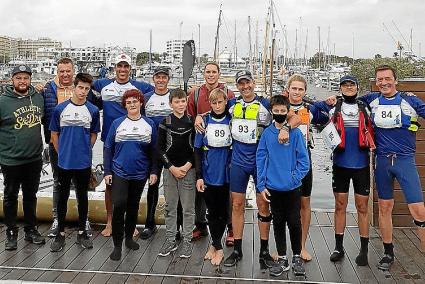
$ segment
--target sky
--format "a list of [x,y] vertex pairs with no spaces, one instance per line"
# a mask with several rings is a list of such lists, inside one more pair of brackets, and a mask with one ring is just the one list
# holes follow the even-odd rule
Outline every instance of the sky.
[[[252,49],[257,36],[261,47],[264,42],[265,21],[270,0],[229,0],[225,1],[203,0],[158,0],[154,1],[138,0],[73,0],[69,1],[49,0],[0,0],[0,9],[3,19],[0,28],[0,35],[25,38],[49,37],[63,42],[63,46],[129,46],[134,47],[139,51],[149,51],[149,30],[153,33],[152,48],[154,52],[165,52],[167,40],[182,38],[195,40],[195,44],[199,47],[199,26],[200,28],[200,53],[213,54],[215,36],[220,4],[222,4],[223,19],[220,31],[220,49],[233,49],[236,23],[236,44],[239,56],[247,56],[249,48],[248,31],[248,16],[251,17]],[[413,42],[412,47],[415,54],[425,56],[425,4],[423,0],[352,0],[348,1],[336,0],[274,0],[275,7],[276,41],[279,53],[284,54],[285,44],[287,40],[288,54],[295,54],[296,34],[298,55],[310,57],[318,50],[319,44],[318,27],[320,26],[321,49],[326,48],[337,55],[359,58],[369,58],[377,54],[391,57],[397,48],[392,36],[409,49],[411,31]],[[389,32],[382,27],[385,22]],[[258,33],[255,32],[258,21]],[[286,29],[286,41],[284,35]]]

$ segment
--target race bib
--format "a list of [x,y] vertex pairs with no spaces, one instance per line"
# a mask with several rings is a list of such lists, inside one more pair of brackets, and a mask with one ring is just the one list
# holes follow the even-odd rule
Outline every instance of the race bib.
[[257,121],[255,120],[237,119],[233,118],[232,123],[231,132],[233,139],[234,139],[240,142],[249,144],[253,144],[257,143],[257,134],[256,136],[257,128]]
[[227,147],[231,145],[232,141],[230,126],[226,124],[219,124],[209,123],[206,129],[206,135],[208,143],[209,146],[214,147]]
[[331,122],[329,122],[322,131],[321,134],[326,146],[333,151],[342,141],[339,135],[337,129],[336,131],[335,125]]
[[399,128],[402,126],[401,117],[401,107],[398,105],[379,105],[376,109],[374,116],[374,122],[377,127],[384,128]]

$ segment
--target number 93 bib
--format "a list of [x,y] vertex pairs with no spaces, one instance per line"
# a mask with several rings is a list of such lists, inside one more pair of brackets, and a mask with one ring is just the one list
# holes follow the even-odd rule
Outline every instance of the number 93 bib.
[[379,105],[376,109],[375,113],[374,114],[374,122],[377,127],[382,128],[399,128],[402,126],[401,115],[401,109],[400,105]]
[[215,147],[227,147],[231,146],[232,142],[230,127],[228,124],[225,124],[209,123],[206,129],[206,136],[208,144],[208,146]]
[[257,143],[257,120],[243,119],[239,119],[233,118],[232,123],[231,132],[232,130],[232,135],[234,139],[240,142],[249,144],[253,144]]

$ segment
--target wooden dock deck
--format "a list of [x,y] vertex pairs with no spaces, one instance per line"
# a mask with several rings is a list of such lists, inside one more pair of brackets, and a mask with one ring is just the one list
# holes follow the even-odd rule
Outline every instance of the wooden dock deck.
[[[0,229],[0,279],[7,279],[33,281],[77,283],[206,283],[285,282],[304,282],[316,283],[320,282],[349,283],[425,283],[425,254],[419,250],[419,240],[414,230],[410,228],[399,228],[394,230],[394,240],[396,260],[390,272],[385,273],[377,269],[376,265],[383,251],[382,245],[377,229],[371,228],[369,251],[369,267],[357,267],[354,261],[359,249],[360,243],[355,213],[347,214],[347,226],[344,242],[346,256],[342,262],[334,264],[329,261],[329,256],[334,248],[333,213],[329,212],[314,211],[307,247],[313,256],[313,260],[306,264],[307,279],[295,278],[291,270],[277,278],[269,276],[268,272],[260,268],[258,260],[259,242],[258,230],[254,216],[255,210],[247,210],[243,244],[244,257],[235,268],[222,267],[216,268],[203,259],[209,244],[207,237],[194,243],[192,257],[188,259],[180,259],[177,254],[166,257],[157,257],[158,253],[165,240],[165,227],[161,226],[153,239],[147,240],[138,239],[141,248],[136,252],[123,249],[122,261],[111,261],[108,256],[112,249],[112,239],[103,237],[100,233],[100,227],[95,227],[93,238],[94,248],[86,251],[74,243],[77,231],[71,227],[67,229],[66,245],[63,251],[58,253],[50,253],[50,240],[43,246],[32,245],[23,239],[23,229],[19,231],[18,251],[4,251],[5,234],[3,225]],[[45,236],[50,224],[42,224],[39,229]],[[275,250],[273,233],[271,231],[270,252]],[[231,249],[225,248],[225,256],[230,255]],[[288,252],[290,252],[290,244],[288,239]]]

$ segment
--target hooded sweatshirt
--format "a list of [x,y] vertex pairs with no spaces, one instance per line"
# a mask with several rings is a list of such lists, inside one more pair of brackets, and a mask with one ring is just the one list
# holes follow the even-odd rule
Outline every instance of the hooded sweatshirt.
[[24,96],[20,96],[13,91],[13,86],[7,86],[5,92],[0,97],[0,165],[15,166],[33,162],[41,158],[41,154],[43,148],[41,132],[41,121],[44,111],[44,105],[42,96],[31,86],[28,95]]

